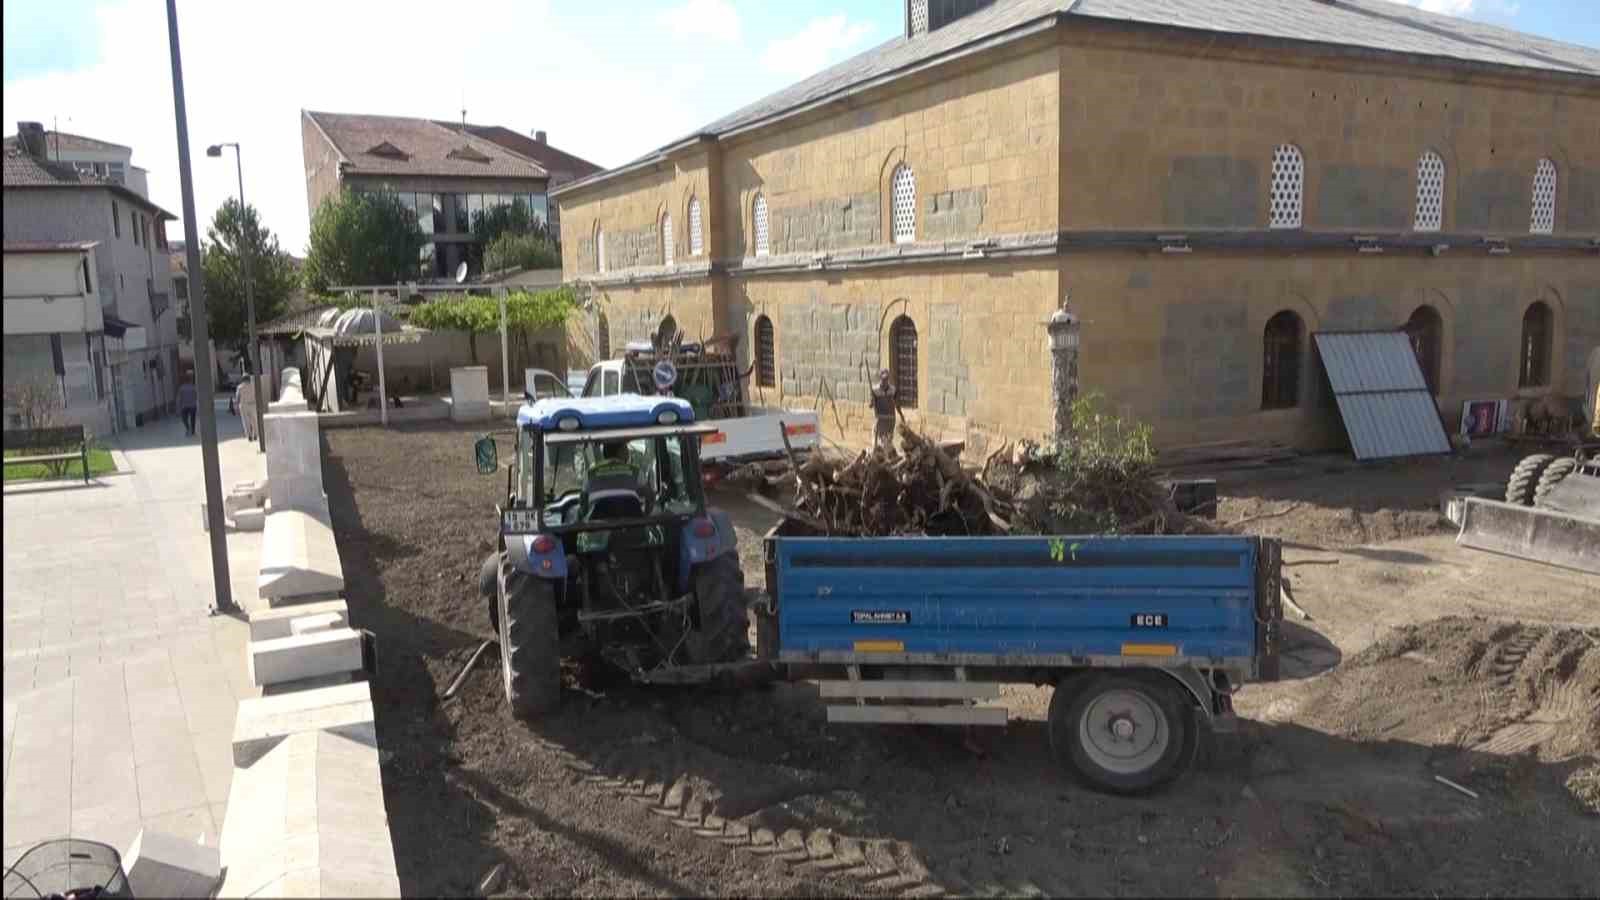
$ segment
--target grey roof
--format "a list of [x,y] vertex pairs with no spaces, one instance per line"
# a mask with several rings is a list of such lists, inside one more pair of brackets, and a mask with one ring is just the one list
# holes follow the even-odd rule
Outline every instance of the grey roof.
[[982,41],[1004,38],[1008,32],[1061,17],[1068,22],[1079,17],[1378,50],[1414,56],[1600,77],[1600,50],[1551,40],[1381,0],[1002,0],[927,34],[907,39],[903,34],[714,121],[690,135],[623,166],[565,185],[563,191],[660,156],[663,150],[699,135],[719,136],[826,98]]
[[5,189],[30,188],[50,188],[105,189],[155,213],[158,218],[177,220],[176,216],[124,185],[77,171],[70,164],[60,164],[36,158],[18,149],[4,150],[3,171],[3,185]]
[[[131,154],[131,147],[85,136],[62,132],[47,130],[44,133],[47,144],[52,151],[57,149],[72,152],[85,152],[127,151]],[[13,134],[4,137],[3,142],[5,148],[9,150],[18,146],[18,135]]]
[[1405,456],[1448,453],[1451,449],[1433,397],[1428,388],[1407,335],[1400,331],[1376,332],[1320,333],[1313,335],[1356,458],[1361,460]]

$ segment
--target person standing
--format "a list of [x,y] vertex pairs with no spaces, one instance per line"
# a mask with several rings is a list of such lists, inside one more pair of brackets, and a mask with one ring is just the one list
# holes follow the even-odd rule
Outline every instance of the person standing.
[[192,376],[185,376],[177,391],[177,404],[184,427],[187,436],[193,436],[195,432],[198,403],[197,398],[197,391]]
[[893,437],[897,415],[897,405],[896,390],[891,381],[890,371],[886,368],[880,370],[878,384],[872,388],[872,405],[875,416],[874,449],[893,453]]
[[234,402],[242,421],[244,431],[248,441],[253,441],[257,440],[256,429],[257,422],[255,414],[256,408],[253,381],[253,375],[245,375],[235,390]]

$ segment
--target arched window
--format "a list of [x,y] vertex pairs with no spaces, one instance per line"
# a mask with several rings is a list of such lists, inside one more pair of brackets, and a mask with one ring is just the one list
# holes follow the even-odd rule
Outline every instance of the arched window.
[[906,243],[915,240],[915,207],[916,203],[914,174],[911,168],[902,162],[894,168],[891,179],[891,221],[892,235],[894,243]]
[[599,323],[595,326],[594,347],[595,359],[611,359],[611,320],[607,319],[605,313],[601,313]]
[[1532,192],[1532,206],[1530,232],[1538,234],[1551,234],[1554,226],[1557,182],[1557,170],[1553,161],[1547,158],[1541,158],[1537,163]]
[[1302,204],[1304,177],[1303,157],[1299,148],[1291,144],[1277,146],[1273,156],[1270,195],[1269,226],[1274,229],[1293,229],[1302,227]]
[[767,256],[770,249],[768,212],[767,203],[763,195],[758,193],[753,202],[754,247],[756,256]]
[[1292,408],[1297,405],[1303,328],[1300,317],[1292,311],[1284,310],[1270,318],[1264,329],[1262,398],[1262,409]]
[[754,331],[754,340],[757,383],[762,387],[776,387],[775,342],[774,328],[769,316],[763,315],[756,320]]
[[1420,232],[1438,232],[1442,226],[1445,168],[1444,161],[1438,153],[1428,150],[1420,156],[1417,167],[1416,207],[1414,221],[1414,230]]
[[1553,331],[1553,317],[1550,307],[1542,302],[1534,302],[1526,311],[1522,321],[1521,354],[1519,373],[1519,387],[1538,387],[1550,384],[1550,365]]
[[597,261],[597,271],[604,274],[607,270],[607,264],[605,248],[605,236],[603,230],[597,226],[595,242]]
[[1430,392],[1438,395],[1442,336],[1442,318],[1432,306],[1422,305],[1414,311],[1404,328],[1409,339]]
[[703,252],[702,219],[701,207],[697,198],[691,197],[688,204],[690,252],[692,256],[700,256]]
[[663,215],[661,225],[662,260],[664,265],[672,265],[674,261],[673,232],[671,215],[668,213]]
[[669,314],[663,318],[659,326],[655,337],[657,345],[664,345],[668,344],[677,337],[679,329],[673,316]]
[[909,317],[902,315],[895,320],[891,327],[890,334],[891,353],[890,360],[891,379],[896,391],[897,399],[901,408],[916,408],[918,399],[917,389],[918,379],[918,340],[916,327]]

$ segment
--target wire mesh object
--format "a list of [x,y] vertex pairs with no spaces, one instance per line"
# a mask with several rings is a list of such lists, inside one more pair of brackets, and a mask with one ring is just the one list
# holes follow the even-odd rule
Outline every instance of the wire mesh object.
[[65,898],[69,900],[84,900],[88,898],[132,898],[133,894],[128,884],[118,851],[103,843],[71,839],[61,839],[40,844],[27,851],[4,873],[4,898]]

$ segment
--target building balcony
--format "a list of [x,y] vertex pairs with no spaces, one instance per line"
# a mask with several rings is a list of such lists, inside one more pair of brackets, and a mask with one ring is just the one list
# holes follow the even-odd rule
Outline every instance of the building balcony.
[[4,335],[69,333],[80,332],[93,333],[103,330],[103,313],[100,305],[94,298],[81,295],[64,296],[4,297]]

